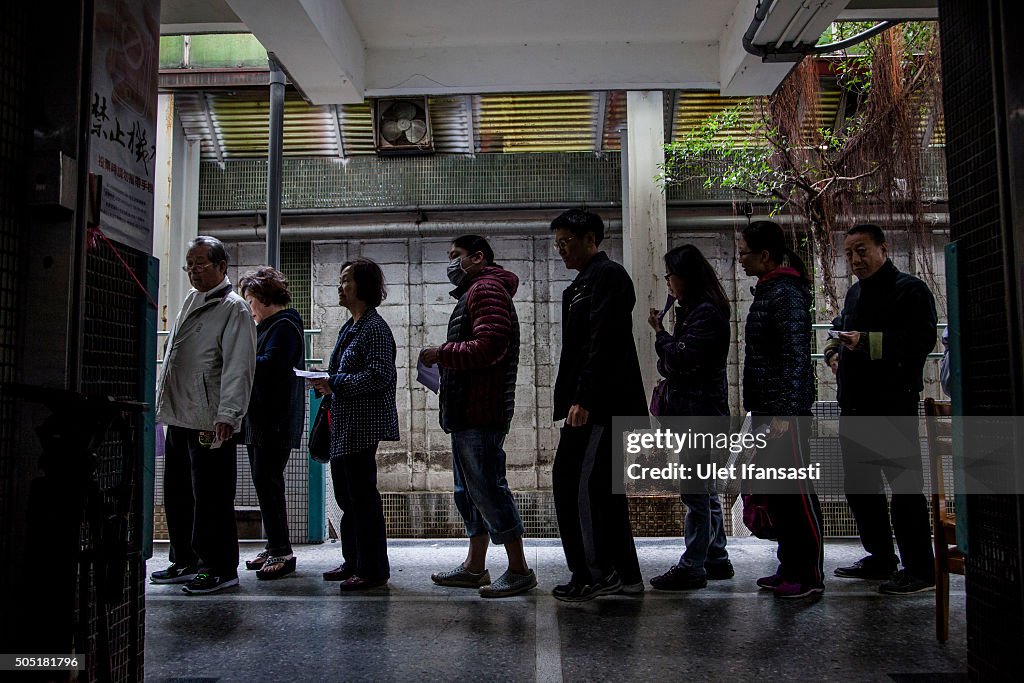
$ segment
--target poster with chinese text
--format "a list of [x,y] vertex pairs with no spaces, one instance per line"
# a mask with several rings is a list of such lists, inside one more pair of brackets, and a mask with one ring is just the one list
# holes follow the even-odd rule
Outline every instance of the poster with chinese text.
[[102,177],[101,228],[108,237],[147,253],[152,253],[159,35],[159,0],[95,0],[96,11],[92,93],[90,111],[90,172]]

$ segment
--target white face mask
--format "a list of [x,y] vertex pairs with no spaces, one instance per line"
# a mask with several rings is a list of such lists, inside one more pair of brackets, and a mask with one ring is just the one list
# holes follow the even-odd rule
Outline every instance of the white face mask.
[[454,258],[448,265],[446,272],[448,278],[453,285],[457,287],[465,280],[467,273],[462,267],[462,256]]

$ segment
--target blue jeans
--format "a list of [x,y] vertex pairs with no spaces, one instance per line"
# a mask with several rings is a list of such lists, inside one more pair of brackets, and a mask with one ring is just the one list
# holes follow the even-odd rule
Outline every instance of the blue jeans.
[[679,560],[679,566],[694,570],[699,573],[704,571],[705,564],[715,564],[728,560],[722,506],[717,492],[708,494],[682,494],[681,499],[687,510],[684,522],[685,551]]
[[464,521],[467,536],[473,537],[487,532],[494,544],[505,544],[523,536],[524,529],[519,512],[507,483],[505,473],[506,456],[503,447],[505,435],[503,430],[473,428],[451,433],[454,483],[454,501]]

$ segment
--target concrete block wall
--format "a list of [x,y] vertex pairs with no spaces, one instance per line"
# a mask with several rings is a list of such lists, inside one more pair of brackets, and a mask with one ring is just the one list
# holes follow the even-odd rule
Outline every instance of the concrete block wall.
[[[322,334],[314,340],[313,355],[328,359],[340,328],[348,317],[347,311],[338,305],[336,289],[342,263],[355,257],[371,258],[382,266],[389,296],[378,310],[392,328],[397,344],[398,395],[401,441],[381,444],[378,457],[380,490],[395,492],[450,490],[452,486],[450,440],[438,424],[438,398],[415,381],[417,355],[422,348],[439,344],[445,339],[447,323],[455,302],[446,274],[448,238],[313,243],[312,326],[322,328]],[[521,343],[516,415],[505,443],[508,482],[514,490],[550,489],[550,469],[558,432],[551,420],[551,395],[561,341],[559,325],[561,293],[575,275],[566,270],[552,248],[549,235],[534,237],[497,237],[490,239],[498,263],[521,277],[515,300],[521,328]],[[609,238],[606,246],[613,258],[621,259],[621,239]]]
[[[397,343],[398,395],[401,441],[381,444],[378,457],[380,490],[390,492],[428,492],[452,490],[450,441],[438,425],[438,398],[415,381],[417,356],[421,348],[442,343],[454,302],[445,273],[449,238],[415,238],[313,242],[312,249],[312,319],[306,324],[324,330],[313,342],[313,356],[328,359],[341,326],[348,318],[347,311],[338,305],[337,292],[341,264],[350,259],[367,256],[382,265],[389,294],[379,310],[391,327]],[[551,419],[552,391],[561,345],[561,294],[576,273],[567,270],[553,249],[550,235],[490,238],[496,262],[520,276],[520,287],[514,299],[520,320],[522,341],[517,392],[517,411],[505,444],[509,485],[514,490],[549,490],[558,429]],[[697,245],[712,263],[733,303],[733,335],[728,368],[732,411],[740,413],[744,321],[752,299],[750,288],[755,281],[743,274],[736,261],[736,235],[731,232],[670,233],[669,247],[690,243]],[[925,278],[936,291],[940,322],[945,320],[943,249],[949,235],[944,232],[934,232],[919,252],[932,255],[934,276]],[[232,244],[232,279],[263,260],[263,244]],[[922,274],[920,266],[912,267],[907,240],[895,235],[890,253],[899,268]],[[819,400],[835,400],[835,381],[827,367],[818,361]],[[926,395],[939,397],[937,360],[926,367]],[[840,300],[852,282],[841,256],[836,266]],[[609,236],[602,246],[614,260],[622,261],[622,242],[620,236]],[[823,331],[817,335],[820,344],[825,340]]]

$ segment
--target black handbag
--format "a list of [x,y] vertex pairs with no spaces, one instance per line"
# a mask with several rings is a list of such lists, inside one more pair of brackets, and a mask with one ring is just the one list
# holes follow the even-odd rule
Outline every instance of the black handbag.
[[310,456],[314,461],[325,464],[330,463],[330,442],[331,436],[329,422],[329,415],[331,400],[330,396],[325,396],[321,401],[309,433],[308,448]]

